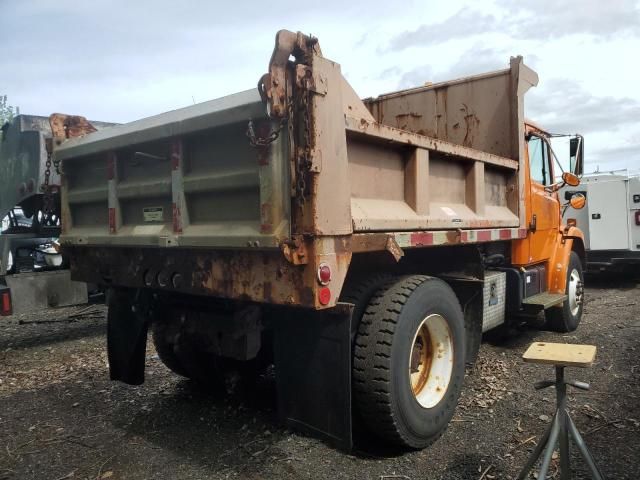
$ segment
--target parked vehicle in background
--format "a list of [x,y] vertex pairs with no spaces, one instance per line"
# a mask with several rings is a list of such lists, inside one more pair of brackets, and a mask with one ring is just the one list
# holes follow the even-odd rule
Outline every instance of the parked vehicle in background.
[[554,183],[554,163],[545,130],[524,120],[524,95],[539,79],[519,58],[512,58],[509,68],[472,77],[400,91],[361,101],[341,74],[339,65],[323,57],[317,39],[281,30],[266,75],[259,81],[259,88],[97,132],[83,117],[52,114],[54,159],[62,165],[62,245],[71,262],[72,278],[109,286],[108,347],[111,378],[133,384],[143,382],[147,329],[150,325],[159,357],[173,372],[223,390],[225,373],[232,369],[249,374],[274,361],[280,414],[287,425],[314,433],[348,448],[352,442],[352,409],[357,410],[366,428],[381,440],[412,448],[424,448],[442,434],[454,411],[463,381],[465,363],[474,361],[484,331],[521,322],[544,311],[549,329],[565,332],[576,329],[582,316],[584,245],[580,229],[562,224],[558,189],[566,182],[577,187],[582,164],[581,136],[573,144],[574,171],[563,174],[563,182]]
[[622,272],[637,269],[640,264],[640,175],[629,174],[626,170],[616,172],[595,172],[584,176],[579,187],[564,186],[561,193],[566,199],[578,192],[587,197],[587,207],[578,211],[568,206],[563,213],[564,222],[577,224],[583,232],[586,251],[587,269],[591,272],[613,271]]
[[[0,142],[0,314],[4,316],[54,306],[61,306],[87,302],[87,289],[85,284],[71,281],[68,265],[64,264],[57,240],[60,234],[60,177],[48,158],[46,143],[52,136],[48,118],[30,115],[18,115],[1,127],[3,132]],[[98,123],[99,128],[105,124]]]

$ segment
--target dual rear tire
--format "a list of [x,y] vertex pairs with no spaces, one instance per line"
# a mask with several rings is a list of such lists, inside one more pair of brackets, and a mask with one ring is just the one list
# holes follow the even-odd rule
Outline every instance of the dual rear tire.
[[420,449],[428,446],[443,434],[454,412],[464,379],[465,361],[464,317],[457,297],[445,281],[422,275],[381,279],[379,287],[366,298],[356,298],[356,312],[363,311],[355,337],[353,360],[353,386],[354,404],[367,429],[384,441],[405,447]]

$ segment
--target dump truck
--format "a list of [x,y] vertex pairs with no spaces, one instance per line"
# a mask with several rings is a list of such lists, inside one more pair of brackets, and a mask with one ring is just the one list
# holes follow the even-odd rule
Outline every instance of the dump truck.
[[584,243],[580,229],[562,224],[558,190],[563,183],[578,184],[581,167],[579,142],[573,150],[575,171],[562,173],[562,181],[554,183],[556,170],[547,132],[524,119],[524,94],[539,81],[535,72],[525,66],[521,57],[512,58],[507,69],[443,83],[432,84],[361,100],[342,75],[340,65],[323,56],[317,38],[280,30],[266,74],[259,79],[258,88],[96,132],[83,116],[52,114],[53,158],[62,171],[62,247],[70,259],[73,278],[109,287],[107,345],[111,379],[137,385],[144,381],[145,347],[150,330],[160,359],[174,372],[222,391],[229,370],[250,377],[273,363],[280,418],[286,425],[321,437],[346,449],[352,446],[354,425],[384,442],[423,449],[441,435],[453,415],[467,365],[476,357],[483,332],[544,316],[548,329],[566,332],[576,329],[582,316]]
[[566,186],[560,191],[560,196],[569,199],[578,192],[588,199],[587,206],[579,211],[568,206],[563,212],[564,222],[578,225],[583,232],[586,251],[586,271],[591,273],[608,272],[633,272],[640,264],[640,175],[623,170],[611,172],[596,172],[584,175],[580,185],[576,187]]

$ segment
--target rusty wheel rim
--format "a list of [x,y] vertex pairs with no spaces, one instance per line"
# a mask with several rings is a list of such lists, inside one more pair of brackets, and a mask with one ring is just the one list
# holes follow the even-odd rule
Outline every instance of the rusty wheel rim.
[[449,385],[453,369],[453,346],[447,321],[440,314],[431,314],[423,319],[415,334],[409,356],[409,378],[411,389],[416,400],[424,408],[432,408],[440,402],[444,396]]

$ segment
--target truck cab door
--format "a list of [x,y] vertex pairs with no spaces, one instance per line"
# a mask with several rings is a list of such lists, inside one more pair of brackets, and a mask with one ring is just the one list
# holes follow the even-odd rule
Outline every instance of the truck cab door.
[[529,200],[527,208],[527,214],[529,233],[527,238],[528,246],[528,254],[527,265],[547,261],[553,256],[560,220],[559,198],[557,192],[549,192],[544,188],[554,183],[553,164],[549,144],[543,136],[534,133],[527,136],[527,146],[529,174]]

